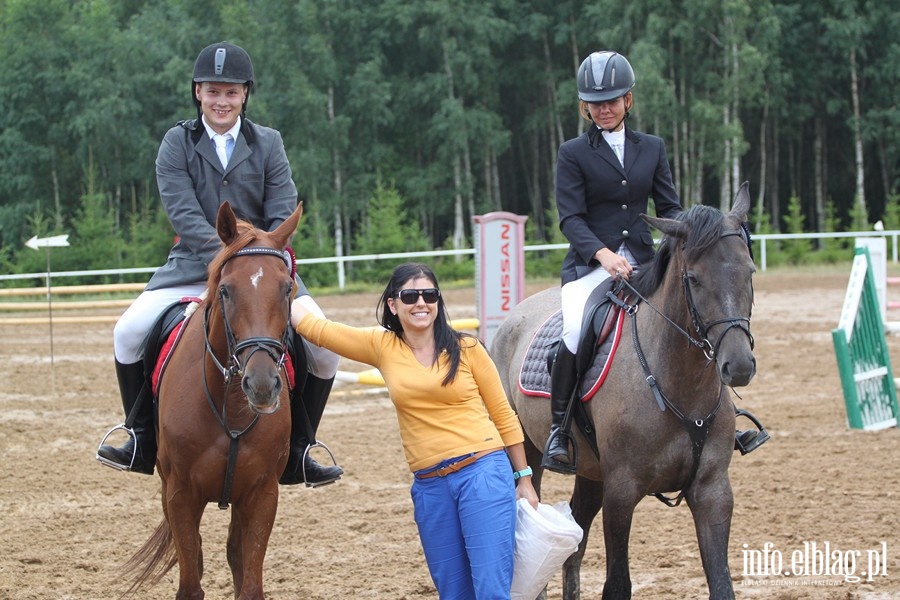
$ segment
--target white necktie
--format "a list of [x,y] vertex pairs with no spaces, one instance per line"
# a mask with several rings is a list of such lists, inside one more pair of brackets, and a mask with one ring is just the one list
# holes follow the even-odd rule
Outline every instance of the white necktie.
[[624,151],[624,147],[620,144],[616,143],[612,144],[612,148],[618,159],[621,165],[624,167],[624,156],[623,158]]
[[230,138],[230,134],[215,134],[214,139],[217,154],[223,167],[226,168],[228,163],[227,148],[227,143]]
[[624,132],[610,132],[602,131],[603,137],[613,151],[621,165],[624,167]]

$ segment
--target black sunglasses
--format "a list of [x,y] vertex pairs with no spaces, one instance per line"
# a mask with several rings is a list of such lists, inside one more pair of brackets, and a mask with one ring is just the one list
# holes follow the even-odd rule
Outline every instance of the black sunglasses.
[[405,289],[398,292],[397,296],[403,304],[411,305],[416,304],[420,295],[423,299],[425,303],[431,304],[437,302],[441,292],[435,288],[427,288],[425,289]]

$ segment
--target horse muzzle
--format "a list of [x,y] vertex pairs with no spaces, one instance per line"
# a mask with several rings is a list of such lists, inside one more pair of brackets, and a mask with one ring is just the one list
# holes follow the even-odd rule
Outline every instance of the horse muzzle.
[[281,394],[284,385],[278,371],[266,369],[267,373],[246,372],[241,381],[241,387],[248,400],[249,408],[257,414],[272,414],[278,411],[280,407]]
[[752,351],[748,348],[742,352],[730,352],[723,348],[718,354],[716,360],[719,376],[723,384],[730,387],[742,387],[748,385],[756,373],[756,361]]
[[714,325],[727,325],[715,344],[711,348],[712,352],[706,356],[715,359],[719,376],[723,384],[732,387],[742,387],[748,385],[756,373],[756,361],[753,351],[755,341],[749,329],[749,318],[733,318],[716,321]]
[[250,407],[253,412],[257,414],[264,415],[268,415],[275,414],[280,408],[280,399],[271,404],[264,406],[258,405],[251,401],[250,403]]

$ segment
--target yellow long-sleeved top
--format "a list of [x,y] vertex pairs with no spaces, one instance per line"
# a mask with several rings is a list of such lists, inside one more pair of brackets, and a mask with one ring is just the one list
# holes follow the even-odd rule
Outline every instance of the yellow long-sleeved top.
[[461,359],[455,380],[447,386],[440,385],[447,372],[446,352],[442,355],[436,366],[424,366],[416,359],[411,348],[394,333],[380,328],[356,328],[307,314],[298,325],[297,332],[309,341],[350,359],[372,365],[381,372],[396,410],[403,447],[410,470],[414,472],[435,465],[445,459],[469,453],[523,442],[524,436],[516,414],[508,403],[497,369],[483,345],[473,337],[462,339]]

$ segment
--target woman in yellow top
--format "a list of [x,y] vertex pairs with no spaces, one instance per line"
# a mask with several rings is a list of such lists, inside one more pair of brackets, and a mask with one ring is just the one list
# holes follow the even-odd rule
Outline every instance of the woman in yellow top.
[[431,576],[441,599],[469,600],[508,599],[512,580],[517,498],[525,498],[536,508],[538,501],[524,453],[522,428],[504,393],[498,371],[482,343],[473,336],[455,331],[450,325],[435,274],[423,264],[402,264],[395,269],[375,310],[382,328],[357,328],[326,320],[295,300],[290,320],[297,332],[312,343],[359,362],[379,368],[395,406],[406,459],[415,477],[411,489],[415,519]]

